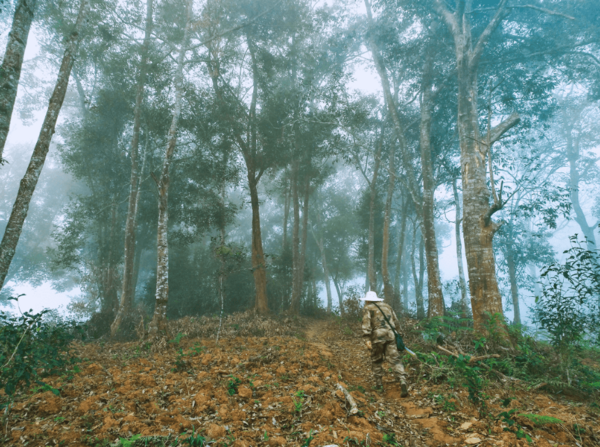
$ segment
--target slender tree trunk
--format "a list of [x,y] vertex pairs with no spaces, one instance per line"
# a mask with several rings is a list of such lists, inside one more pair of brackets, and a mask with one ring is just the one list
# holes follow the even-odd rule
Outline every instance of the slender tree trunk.
[[380,140],[379,140],[375,155],[372,179],[370,183],[369,225],[368,236],[368,256],[367,273],[368,283],[370,290],[375,291],[377,290],[377,278],[375,268],[375,210],[377,191],[377,184],[378,174],[381,162],[381,155],[383,144],[383,131]]
[[166,333],[167,325],[166,317],[169,294],[168,277],[169,268],[168,243],[168,194],[170,182],[169,171],[170,165],[176,148],[178,123],[181,110],[184,78],[183,71],[189,38],[193,0],[188,0],[187,7],[187,16],[184,34],[179,53],[174,81],[175,85],[175,102],[173,108],[172,122],[170,126],[160,179],[157,186],[159,195],[158,204],[157,249],[157,277],[154,314],[149,326],[148,332],[150,337],[157,337],[161,334]]
[[422,290],[423,272],[424,268],[423,251],[423,241],[421,236],[419,239],[419,272],[417,272],[415,254],[417,235],[417,223],[414,224],[412,254],[412,269],[416,303],[417,307],[417,319],[421,320],[425,318],[425,311]]
[[310,166],[308,166],[306,177],[307,175],[303,203],[301,247],[298,259],[297,277],[296,282],[296,287],[293,292],[291,307],[293,312],[297,314],[300,308],[300,301],[303,292],[304,276],[307,240],[308,218],[309,201],[310,193]]
[[402,301],[400,291],[400,278],[402,270],[403,254],[404,250],[406,230],[407,216],[408,215],[407,208],[408,210],[407,204],[410,202],[403,197],[403,201],[401,221],[400,228],[398,236],[398,249],[396,261],[395,282],[394,288],[396,293],[398,306],[398,310],[400,309]]
[[139,190],[138,153],[141,119],[141,110],[144,97],[145,82],[149,48],[153,22],[153,0],[147,0],[145,34],[141,52],[141,64],[137,83],[136,100],[134,111],[133,133],[130,152],[131,160],[130,187],[128,207],[125,230],[124,255],[124,268],[122,288],[119,309],[114,321],[111,326],[111,337],[115,337],[125,316],[131,311],[134,293],[133,284],[133,279],[136,237],[136,221]]
[[410,275],[408,271],[409,269],[409,265],[408,267],[409,262],[410,261],[406,260],[402,263],[404,264],[404,269],[403,267],[404,273],[402,278],[403,282],[403,308],[406,313],[410,312],[409,311],[409,304],[408,283],[409,275]]
[[[287,235],[289,215],[290,201],[291,203],[291,179],[285,178],[285,188],[284,195],[285,193],[284,204],[284,209],[283,230],[282,253],[286,250],[287,242]],[[290,186],[288,187],[289,182]]]
[[56,83],[40,133],[29,164],[25,174],[21,181],[17,196],[0,246],[0,288],[3,286],[20,237],[31,199],[34,192],[46,158],[59,114],[67,91],[69,78],[77,51],[83,35],[82,31],[88,6],[87,0],[82,0],[74,30],[68,38],[65,51]]
[[389,172],[389,177],[387,194],[385,208],[383,234],[382,261],[382,277],[384,292],[384,296],[385,302],[392,306],[394,306],[395,297],[394,288],[391,281],[388,266],[390,238],[389,232],[390,228],[392,201],[394,189],[395,175],[395,155],[392,147],[390,151]]
[[579,198],[580,178],[578,167],[578,163],[580,156],[579,141],[577,138],[574,142],[571,133],[571,129],[567,130],[567,156],[569,164],[569,179],[570,199],[575,215],[575,220],[580,227],[586,240],[587,249],[593,252],[598,249],[594,232],[596,226],[590,226],[582,209]]
[[442,290],[435,227],[435,201],[434,196],[436,187],[433,170],[433,158],[431,146],[431,127],[433,104],[432,84],[433,80],[433,51],[427,51],[423,71],[420,132],[420,141],[423,190],[422,219],[422,232],[425,244],[428,281],[428,318],[443,316],[445,311],[445,305]]
[[0,167],[3,163],[3,152],[10,126],[11,119],[18,88],[24,55],[27,43],[28,37],[36,6],[37,0],[19,0],[16,5],[15,12],[2,65],[0,68]]
[[292,294],[290,304],[290,311],[293,313],[297,312],[296,305],[299,300],[298,296],[300,287],[299,285],[300,277],[299,279],[300,249],[300,207],[298,190],[299,176],[299,163],[296,159],[293,163],[292,195],[293,209],[292,247]]
[[461,295],[461,304],[463,316],[467,315],[469,311],[468,300],[467,287],[464,273],[462,243],[461,228],[462,216],[460,203],[461,203],[458,191],[456,178],[454,178],[452,184],[455,203],[455,233],[456,245],[457,259],[459,278],[459,283]]
[[345,314],[343,303],[343,295],[336,276],[333,276],[333,280],[337,295],[338,295],[338,304],[340,311],[341,315],[344,316]]
[[[326,253],[324,245],[324,240],[322,232],[322,228],[320,228],[320,234],[319,239],[311,228],[311,232],[319,250],[321,256],[321,260],[323,268],[324,278],[324,282],[326,287],[327,299],[327,312],[331,314],[332,308],[332,297],[330,283],[330,276],[329,271],[327,265],[327,260]],[[319,223],[319,227],[321,227],[321,220],[319,214],[317,214],[317,222]]]
[[508,247],[506,255],[506,259],[508,267],[509,276],[511,291],[514,313],[514,324],[520,325],[521,323],[520,309],[518,291],[518,287],[516,275],[516,269],[514,257],[514,253],[512,247]]

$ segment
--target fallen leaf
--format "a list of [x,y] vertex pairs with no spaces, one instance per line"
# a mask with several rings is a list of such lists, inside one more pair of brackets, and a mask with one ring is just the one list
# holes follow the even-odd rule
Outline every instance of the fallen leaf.
[[481,443],[483,441],[479,438],[475,437],[472,437],[468,438],[464,441],[468,444],[472,444],[472,445]]
[[460,429],[465,430],[469,429],[473,424],[472,422],[464,422],[460,427]]

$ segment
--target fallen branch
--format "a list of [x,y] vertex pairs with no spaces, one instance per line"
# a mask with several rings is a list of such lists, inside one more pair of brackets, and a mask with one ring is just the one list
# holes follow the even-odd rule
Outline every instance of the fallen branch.
[[355,401],[349,392],[339,383],[337,385],[338,387],[343,393],[347,401],[350,406],[349,414],[352,415],[358,414],[359,410],[358,411],[357,405]]
[[[468,362],[470,364],[483,360],[490,358],[500,358],[500,355],[496,354],[489,354],[491,355],[474,356],[470,356],[470,358]],[[443,352],[457,358],[459,357],[459,354],[453,352],[440,346],[438,346],[438,350],[439,349]]]

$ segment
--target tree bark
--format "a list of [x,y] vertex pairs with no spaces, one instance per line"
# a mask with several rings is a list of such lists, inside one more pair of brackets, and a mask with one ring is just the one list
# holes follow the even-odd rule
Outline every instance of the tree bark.
[[406,231],[406,227],[408,211],[408,203],[410,202],[403,197],[402,199],[403,203],[401,213],[402,213],[401,220],[400,228],[398,236],[398,249],[396,261],[395,282],[394,289],[396,294],[397,306],[398,306],[397,310],[400,310],[402,303],[400,291],[400,278],[402,270],[403,255],[404,249]]
[[[490,36],[507,14],[507,0],[500,0],[493,17],[483,31],[473,47],[472,42],[472,33],[470,21],[470,2],[460,2],[456,12],[451,13],[442,0],[435,0],[436,9],[452,34],[454,39],[457,65],[458,91],[458,127],[463,189],[463,204],[464,208],[463,229],[469,277],[469,283],[475,332],[486,333],[484,325],[488,315],[503,315],[502,300],[497,281],[493,248],[493,237],[500,225],[491,220],[492,214],[502,208],[501,198],[490,207],[490,192],[487,181],[486,158],[494,141],[498,140],[503,134],[519,122],[518,116],[512,116],[488,132],[487,138],[482,138],[479,131],[478,90],[478,72],[479,62]],[[498,329],[506,334],[506,329],[502,323]]]
[[171,124],[169,130],[161,174],[158,183],[158,214],[157,237],[157,277],[154,314],[147,331],[150,337],[157,337],[166,332],[167,326],[166,315],[169,295],[168,276],[169,271],[168,240],[168,194],[170,182],[169,169],[176,148],[178,124],[182,104],[184,76],[183,72],[191,25],[193,0],[188,0],[187,5],[185,30],[178,57],[174,80],[175,88],[175,99]]
[[452,184],[455,203],[455,233],[456,245],[457,259],[459,278],[459,284],[461,295],[461,304],[463,317],[467,315],[469,311],[468,300],[467,287],[464,272],[463,259],[462,240],[461,231],[462,215],[461,211],[460,198],[458,193],[457,182],[455,177]]
[[428,281],[428,318],[443,316],[445,312],[445,305],[442,290],[435,227],[435,201],[434,196],[436,187],[433,170],[433,159],[431,145],[431,127],[433,104],[432,80],[433,76],[433,51],[428,51],[425,60],[423,71],[420,134],[420,144],[423,190],[422,217],[422,232],[425,244]]
[[18,88],[24,55],[27,43],[28,37],[36,6],[37,0],[19,0],[16,5],[15,12],[2,65],[0,68],[0,167],[3,163],[3,152],[8,134]]
[[392,145],[390,149],[389,174],[389,178],[385,208],[383,234],[382,259],[382,272],[383,290],[385,302],[392,306],[394,305],[395,297],[394,288],[391,281],[388,267],[388,263],[390,239],[389,231],[390,229],[391,211],[395,180],[395,156]]
[[378,174],[381,162],[381,155],[383,144],[383,131],[379,143],[378,144],[375,155],[373,173],[372,179],[370,183],[369,223],[368,236],[368,254],[367,275],[370,291],[377,291],[377,280],[375,268],[375,209],[377,190],[376,188],[377,184]]
[[512,247],[508,247],[506,253],[506,259],[508,267],[509,276],[514,313],[514,324],[520,325],[521,323],[520,308],[519,304],[518,287],[516,275],[516,269],[514,257],[514,253]]
[[144,94],[149,48],[153,23],[153,0],[147,0],[145,34],[141,50],[141,64],[137,83],[136,100],[134,111],[134,120],[130,154],[131,160],[130,187],[127,216],[125,230],[124,253],[124,270],[119,309],[114,321],[111,326],[111,337],[115,337],[125,316],[130,313],[132,307],[134,291],[133,286],[134,260],[135,256],[137,208],[139,191],[138,153],[141,119],[141,111]]
[[327,258],[324,244],[324,240],[321,225],[321,221],[319,213],[317,213],[317,221],[319,225],[319,237],[317,237],[311,228],[311,232],[316,243],[319,249],[321,256],[321,260],[323,268],[324,278],[324,282],[326,287],[327,299],[327,312],[330,313],[332,312],[332,297],[330,283],[330,276],[329,271],[327,265]]
[[20,183],[18,192],[0,247],[0,289],[2,288],[17,246],[28,211],[29,205],[44,165],[56,124],[67,90],[70,75],[78,48],[83,36],[82,31],[88,6],[87,0],[82,0],[74,29],[68,38],[65,51],[59,71],[56,83],[39,136],[26,172]]
[[255,282],[256,296],[255,307],[258,313],[264,315],[269,313],[266,284],[267,284],[265,260],[264,256],[260,223],[260,215],[258,191],[258,184],[253,175],[248,174],[248,178],[251,196],[252,216],[252,262],[253,274]]

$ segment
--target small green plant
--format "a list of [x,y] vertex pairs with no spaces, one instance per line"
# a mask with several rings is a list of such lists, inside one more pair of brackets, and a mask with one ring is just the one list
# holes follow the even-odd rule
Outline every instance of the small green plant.
[[387,433],[383,435],[383,440],[381,441],[385,444],[389,445],[396,446],[400,447],[400,444],[396,441],[394,433],[388,434]]
[[121,438],[119,438],[121,447],[134,447],[136,441],[142,436],[139,434],[133,436],[129,439]]
[[500,419],[508,426],[503,429],[506,431],[514,433],[518,439],[526,439],[528,443],[533,442],[531,438],[528,434],[524,432],[523,427],[515,420],[514,415],[519,410],[515,409],[510,409],[512,410],[501,412],[497,417],[497,419]]
[[54,418],[54,422],[61,423],[65,421],[66,419],[67,418],[60,416],[58,416]]
[[449,358],[450,363],[460,372],[464,381],[464,385],[467,387],[469,394],[469,400],[478,407],[480,417],[485,418],[489,416],[489,411],[487,405],[488,396],[483,391],[485,385],[485,381],[480,373],[479,367],[470,365],[470,357],[461,354],[458,358],[452,357]]
[[174,344],[179,345],[180,342],[185,335],[181,333],[178,333],[174,339],[168,342]]
[[534,423],[534,424],[539,426],[547,424],[563,424],[564,422],[559,419],[554,417],[534,414],[519,414],[520,417],[524,417],[528,419]]
[[236,394],[238,392],[238,388],[241,383],[240,379],[232,375],[231,375],[229,380],[228,381],[227,386],[228,394],[232,396]]
[[265,442],[269,440],[268,431],[267,433],[266,429],[263,435],[263,439]]
[[311,442],[314,438],[312,435],[312,430],[310,430],[307,439],[302,443],[302,447],[309,447],[309,446]]
[[206,441],[205,438],[198,434],[196,434],[195,429],[196,428],[192,427],[192,434],[187,438],[183,439],[183,444],[186,445],[186,444],[190,446],[191,447],[202,447],[204,446]]
[[377,414],[380,418],[384,418],[386,416],[385,411],[379,410],[378,412],[377,410]]
[[441,406],[443,411],[447,413],[452,413],[456,411],[457,410],[456,405],[454,401],[449,400],[448,396],[440,394],[435,396],[434,399],[436,403],[437,404]]
[[305,394],[303,390],[299,390],[293,395],[292,399],[294,406],[294,412],[299,413],[301,413],[305,398]]

